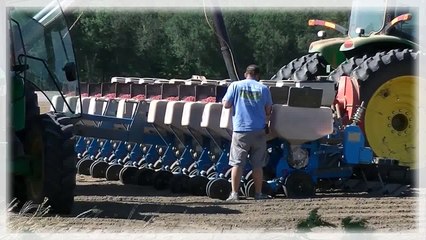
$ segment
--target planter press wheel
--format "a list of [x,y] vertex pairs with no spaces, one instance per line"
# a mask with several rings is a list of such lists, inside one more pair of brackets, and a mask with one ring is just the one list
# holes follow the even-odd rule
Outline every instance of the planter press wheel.
[[155,172],[153,176],[153,184],[154,188],[158,190],[162,190],[166,189],[170,186],[170,182],[173,177],[173,173],[172,173],[169,171],[160,170],[160,171]]
[[190,173],[194,171],[195,169],[196,171],[196,162],[193,162],[193,164],[192,162],[188,168],[188,172]]
[[194,176],[189,178],[189,185],[190,191],[193,195],[198,196],[205,196],[206,194],[206,187],[209,181],[210,180],[206,177],[198,175]]
[[245,193],[245,189],[247,181],[242,180],[240,181],[239,190],[239,195],[242,196],[246,196]]
[[162,166],[162,160],[158,160],[153,164],[153,168],[156,169],[160,169]]
[[180,170],[179,161],[174,161],[170,166],[170,171],[173,173],[178,173]]
[[120,172],[123,167],[123,165],[117,164],[113,164],[108,167],[106,171],[106,179],[112,181],[116,181],[120,179],[119,176]]
[[210,179],[213,178],[217,177],[218,173],[217,175],[217,172],[212,172],[208,174],[207,177],[208,178]]
[[400,165],[416,168],[415,156],[417,150],[416,143],[416,135],[418,131],[418,125],[415,120],[417,116],[416,107],[416,91],[418,88],[419,77],[416,73],[415,67],[418,62],[419,53],[410,51],[409,49],[400,50],[398,49],[382,54],[378,54],[364,61],[358,68],[354,70],[352,76],[359,81],[360,100],[364,102],[366,107],[363,120],[363,127],[368,144],[377,156],[387,158],[399,160]]
[[107,159],[106,162],[113,162],[111,161],[115,160],[116,156],[115,158],[115,154],[111,154]]
[[248,181],[252,179],[252,170],[250,170],[244,177],[245,180]]
[[231,191],[231,183],[226,180],[222,178],[219,178],[210,183],[209,188],[209,194],[211,198],[215,198],[223,200],[226,200],[228,197]]
[[142,162],[139,167],[140,168],[147,168],[148,167],[148,163],[144,162]]
[[190,178],[191,177],[198,175],[198,170],[197,169],[193,169],[189,174]]
[[174,166],[171,170],[172,173],[179,173],[181,169],[180,168],[179,166]]
[[315,194],[315,188],[314,184],[310,175],[303,172],[294,172],[287,176],[287,177],[284,184],[284,192],[287,198],[306,198],[313,197]]
[[230,168],[225,172],[224,177],[224,178],[229,179],[231,178],[232,167]]
[[153,176],[155,172],[155,170],[147,168],[142,168],[137,171],[137,181],[138,185],[146,186],[151,185],[152,185],[153,181]]
[[77,166],[78,173],[84,175],[90,175],[90,167],[91,165],[94,161],[89,158],[91,157],[87,156],[78,161]]
[[250,179],[244,186],[244,196],[249,197],[253,197],[255,196],[255,192],[254,183],[253,179]]
[[120,170],[119,177],[120,181],[124,184],[137,184],[137,180],[136,177],[138,170],[138,168],[133,166],[125,166]]
[[109,165],[107,162],[103,161],[95,161],[91,164],[90,169],[90,175],[94,178],[105,178],[106,176],[106,171],[109,166]]
[[210,190],[209,189],[212,182],[218,178],[213,178],[215,179],[210,179],[206,185],[205,191],[207,196],[210,197],[210,191],[209,193]]
[[88,152],[86,149],[84,152],[80,154],[80,159],[84,158],[84,157],[88,156]]
[[208,177],[211,173],[215,173],[215,165],[213,165],[210,167],[209,168],[206,172],[206,173]]
[[189,178],[187,175],[181,174],[174,174],[170,182],[170,189],[172,193],[183,193],[187,192],[188,189],[187,189]]
[[239,189],[239,195],[242,196],[246,196],[245,191],[245,184],[241,183]]
[[77,157],[77,158],[78,159],[76,164],[77,170],[77,174],[78,172],[78,167],[81,162],[83,159],[84,158],[79,158]]
[[[250,179],[245,186],[245,196],[248,197],[255,197],[255,191],[254,180],[252,179]],[[262,193],[267,194],[265,195],[273,196],[273,198],[276,194],[266,181],[262,181]]]

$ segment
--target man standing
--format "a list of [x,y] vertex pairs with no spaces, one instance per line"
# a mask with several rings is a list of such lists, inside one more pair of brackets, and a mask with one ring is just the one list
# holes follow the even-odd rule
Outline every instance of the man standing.
[[270,92],[268,87],[258,82],[260,78],[260,71],[258,66],[253,64],[248,66],[244,75],[246,79],[236,82],[231,82],[223,99],[224,108],[233,108],[232,120],[233,122],[233,131],[229,161],[229,165],[232,166],[231,175],[232,192],[226,201],[232,201],[239,200],[238,192],[243,170],[247,161],[248,154],[250,157],[250,161],[255,189],[255,200],[270,198],[262,193],[263,168],[266,164],[266,139],[265,124],[269,119],[272,108],[272,101]]

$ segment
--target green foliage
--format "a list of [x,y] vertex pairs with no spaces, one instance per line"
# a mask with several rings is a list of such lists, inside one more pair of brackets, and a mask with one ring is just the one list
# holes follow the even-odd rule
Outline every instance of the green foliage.
[[[330,227],[334,228],[338,227],[334,224],[325,221],[321,219],[321,217],[318,213],[319,208],[314,208],[316,209],[311,210],[307,218],[298,222],[297,227],[297,231],[307,232],[311,231],[312,228],[319,227]],[[368,229],[367,226],[367,220],[365,219],[355,219],[349,216],[342,219],[341,224],[342,228],[346,231],[351,232],[355,232],[364,231]]]
[[342,227],[347,231],[354,231],[367,230],[367,225],[366,227],[367,221],[368,220],[362,219],[355,220],[351,217],[344,217],[346,218],[342,219]]
[[324,227],[331,227],[335,228],[337,226],[333,224],[322,220],[320,215],[318,215],[318,209],[320,208],[316,208],[312,210],[309,213],[308,217],[304,220],[300,221],[297,225],[297,230],[302,231],[310,231],[312,228],[317,227],[323,226]]
[[[79,73],[81,80],[90,82],[109,81],[112,76],[127,76],[173,78],[188,78],[194,74],[204,75],[211,79],[221,79],[228,78],[219,43],[212,28],[208,24],[202,9],[176,12],[166,11],[135,11],[88,10],[76,9],[70,16],[69,23],[74,22],[82,11],[85,11],[71,32],[73,38],[80,71]],[[280,68],[295,58],[305,55],[311,42],[316,40],[316,31],[324,28],[316,27],[312,28],[307,25],[308,18],[317,18],[332,21],[347,27],[348,11],[329,12],[313,11],[274,11],[256,10],[249,12],[224,10],[223,14],[235,60],[236,65],[241,75],[247,65],[253,63],[260,65],[263,79],[269,79]],[[332,30],[327,30],[330,37],[340,35]],[[211,13],[207,10],[207,17],[212,26]]]

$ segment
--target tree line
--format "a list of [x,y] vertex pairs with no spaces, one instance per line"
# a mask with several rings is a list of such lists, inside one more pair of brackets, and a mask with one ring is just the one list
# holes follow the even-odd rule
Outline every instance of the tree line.
[[[94,82],[109,81],[114,76],[126,76],[188,79],[193,75],[203,75],[210,79],[224,79],[229,78],[222,56],[219,43],[214,31],[211,12],[200,9],[193,9],[189,11],[143,10],[122,11],[118,10],[104,9],[93,10],[77,9],[69,15],[68,21],[74,25],[71,29],[81,81]],[[247,64],[256,63],[262,68],[262,79],[269,79],[284,65],[296,58],[306,54],[310,43],[318,39],[316,33],[320,30],[326,30],[328,37],[341,36],[338,32],[320,27],[308,27],[308,19],[321,19],[347,26],[349,15],[349,10],[326,11],[314,10],[260,10],[246,11],[222,10],[225,23],[230,40],[235,63],[241,74]]]

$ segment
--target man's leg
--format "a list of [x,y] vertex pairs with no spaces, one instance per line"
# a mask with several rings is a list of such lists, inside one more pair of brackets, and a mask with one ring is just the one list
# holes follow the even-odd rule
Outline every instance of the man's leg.
[[250,155],[250,162],[252,166],[252,176],[254,184],[255,190],[255,199],[266,199],[270,198],[266,195],[262,194],[263,176],[263,168],[266,164],[268,158],[266,146],[266,135],[263,130],[252,133],[251,140],[252,138],[251,147],[252,147]]
[[252,177],[254,182],[255,192],[256,194],[260,194],[262,193],[263,177],[263,168],[259,167],[252,169]]
[[245,139],[246,135],[241,133],[235,133],[234,131],[232,138],[230,153],[229,161],[229,165],[232,166],[231,173],[231,183],[232,191],[227,201],[231,201],[238,200],[238,195],[241,178],[244,166],[245,166],[248,153],[248,148],[249,146],[245,143]]
[[239,192],[240,183],[241,181],[242,171],[243,167],[241,166],[233,166],[231,172],[231,180],[232,192],[237,193]]

